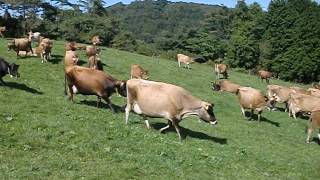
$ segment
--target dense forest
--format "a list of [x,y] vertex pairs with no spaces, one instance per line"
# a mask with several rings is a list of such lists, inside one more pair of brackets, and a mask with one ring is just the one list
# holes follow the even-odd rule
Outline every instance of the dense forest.
[[2,14],[0,25],[7,27],[5,37],[20,37],[25,35],[29,30],[41,32],[43,36],[55,39],[62,39],[80,42],[88,42],[90,37],[97,34],[101,36],[106,46],[151,56],[160,56],[173,59],[177,53],[184,53],[200,59],[226,63],[230,66],[252,71],[263,68],[274,72],[277,77],[286,80],[307,83],[320,80],[320,5],[311,0],[272,0],[265,12],[258,3],[248,4],[244,1],[239,1],[234,9],[221,6],[179,2],[175,3],[165,0],[153,0],[135,1],[128,5],[120,3],[107,7],[102,0],[80,0],[73,4],[67,0],[54,0],[50,1],[38,0],[23,1],[19,0],[2,0],[0,4]]

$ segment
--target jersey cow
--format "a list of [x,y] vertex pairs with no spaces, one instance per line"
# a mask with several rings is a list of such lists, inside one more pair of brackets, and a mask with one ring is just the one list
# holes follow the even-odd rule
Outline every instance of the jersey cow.
[[237,93],[239,87],[240,88],[241,86],[237,84],[227,80],[220,80],[222,81],[214,82],[213,81],[213,85],[212,89],[215,91],[226,91],[232,93]]
[[102,97],[106,102],[114,114],[115,111],[112,104],[109,98],[114,92],[118,92],[121,96],[126,96],[126,89],[125,82],[114,79],[113,77],[101,71],[94,69],[87,68],[75,65],[78,58],[75,51],[67,51],[65,57],[65,76],[67,81],[69,92],[69,99],[73,101],[73,94],[78,93],[85,95],[95,95],[98,97],[97,106],[98,107]]
[[191,69],[190,68],[190,63],[191,65],[194,61],[192,58],[186,55],[182,54],[177,54],[177,59],[179,67],[181,67],[181,63],[183,63],[185,68]]
[[228,78],[227,65],[225,64],[215,64],[214,71],[215,71],[216,79],[220,79],[220,74],[224,75],[223,76],[223,78],[227,79]]
[[272,73],[268,71],[264,70],[259,70],[257,73],[259,77],[261,80],[262,82],[265,78],[267,84],[269,84],[269,78],[273,77],[272,76]]
[[241,109],[243,115],[245,116],[245,109],[250,109],[251,111],[251,115],[250,119],[251,119],[254,113],[254,110],[256,110],[258,114],[258,120],[260,123],[261,114],[265,106],[269,105],[269,104],[273,102],[267,100],[269,99],[261,93],[262,92],[258,90],[250,87],[242,87],[240,88],[239,88],[237,93]]
[[189,92],[182,88],[174,85],[160,82],[157,82],[140,79],[131,79],[127,81],[127,104],[125,112],[126,112],[126,125],[128,122],[129,114],[131,110],[141,115],[145,118],[145,122],[148,128],[150,128],[149,122],[145,117],[159,117],[164,118],[168,120],[168,125],[159,130],[163,132],[172,126],[174,127],[181,141],[181,136],[179,126],[179,122],[183,119],[192,115],[197,116],[202,120],[209,123],[213,125],[217,124],[217,122],[213,110],[213,104],[201,100],[191,95]]
[[133,78],[143,79],[147,79],[149,78],[149,74],[148,71],[143,69],[140,65],[136,64],[135,64],[131,66],[131,71],[130,76],[131,80]]
[[311,112],[311,115],[309,119],[309,123],[308,127],[307,136],[306,142],[309,143],[310,141],[310,137],[312,133],[313,129],[317,128],[318,130],[319,128],[318,138],[320,142],[320,110],[317,111],[315,111]]
[[293,115],[294,119],[296,119],[296,114],[299,112],[305,112],[309,113],[313,111],[320,110],[320,99],[310,95],[301,94],[297,93],[291,93],[290,96],[290,98],[288,102],[289,106],[289,116]]

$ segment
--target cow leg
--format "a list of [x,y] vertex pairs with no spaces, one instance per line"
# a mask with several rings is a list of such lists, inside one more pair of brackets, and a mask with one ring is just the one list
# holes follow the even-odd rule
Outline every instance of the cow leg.
[[150,125],[148,120],[146,116],[144,115],[143,114],[143,118],[148,129],[150,129]]
[[97,108],[99,108],[99,105],[101,101],[101,97],[97,96]]
[[258,120],[260,123],[262,111],[259,111],[258,114]]
[[68,85],[70,95],[69,93],[69,100],[74,101],[73,98],[73,92],[72,85]]
[[307,136],[306,143],[310,143],[310,137],[312,133],[312,129],[310,125],[308,129]]
[[179,140],[182,141],[181,134],[180,133],[180,129],[176,119],[173,119],[172,122],[173,126],[174,126],[177,133],[179,137]]
[[245,115],[245,111],[243,107],[241,106],[240,105],[241,111],[244,117],[247,117]]
[[128,102],[126,107],[125,110],[125,123],[128,124],[129,112],[130,114],[131,108],[132,108],[130,103]]
[[168,125],[160,129],[160,133],[162,133],[166,130],[170,128],[172,126],[172,122],[169,120],[168,121]]
[[114,115],[115,111],[115,109],[114,111],[113,105],[108,97],[102,97],[106,102]]
[[267,77],[266,81],[268,85],[269,83],[269,79]]
[[320,143],[320,130],[319,128],[318,137]]
[[251,111],[250,118],[248,119],[253,119],[254,111],[252,108]]
[[181,62],[179,60],[178,63],[179,67],[181,67]]
[[[288,103],[287,102],[283,103],[285,104],[285,112],[287,112],[289,108],[288,107]],[[289,114],[289,116],[290,116],[290,115]]]

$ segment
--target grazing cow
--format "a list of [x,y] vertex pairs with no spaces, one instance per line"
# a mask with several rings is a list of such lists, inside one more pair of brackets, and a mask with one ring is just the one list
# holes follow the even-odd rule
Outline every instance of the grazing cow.
[[149,129],[150,127],[149,123],[146,117],[159,117],[164,118],[168,120],[168,125],[160,130],[160,132],[163,132],[172,126],[174,127],[181,141],[181,136],[179,126],[179,122],[183,119],[192,115],[197,116],[202,120],[209,123],[213,125],[217,124],[215,116],[213,112],[213,104],[203,101],[191,95],[189,92],[182,88],[171,84],[161,83],[163,82],[157,82],[140,79],[131,79],[127,81],[127,105],[125,110],[126,114],[126,125],[128,122],[129,114],[131,110],[132,110],[138,114],[143,115],[146,124]]
[[182,54],[177,54],[177,58],[179,67],[181,67],[181,63],[183,63],[185,68],[191,69],[190,68],[190,63],[191,65],[194,61],[193,58],[190,57],[186,55]]
[[310,95],[320,98],[320,89],[313,88],[309,88],[307,91],[311,94]]
[[259,70],[257,74],[258,74],[258,75],[262,82],[264,78],[265,79],[267,84],[269,84],[269,78],[273,77],[272,76],[272,73],[268,71],[264,70]]
[[231,93],[235,93],[234,94],[238,92],[238,88],[242,87],[241,86],[237,84],[227,80],[220,80],[222,81],[214,82],[213,81],[213,85],[212,89],[215,91],[226,91]]
[[0,35],[3,39],[4,38],[4,34],[2,34],[6,31],[6,27],[5,26],[1,26],[0,29]]
[[0,82],[1,84],[5,84],[5,83],[2,78],[7,74],[9,74],[11,78],[12,77],[16,77],[16,78],[20,76],[18,72],[19,65],[13,64],[15,63],[10,64],[4,60],[4,59],[0,57]]
[[17,56],[21,56],[19,54],[19,51],[24,51],[26,52],[25,56],[27,56],[27,54],[30,50],[33,55],[33,52],[31,44],[31,36],[28,37],[30,38],[18,38],[13,40],[9,42],[8,43],[8,50],[9,52],[12,48],[15,52],[16,51]]
[[87,57],[98,55],[100,54],[101,50],[101,49],[96,46],[94,46],[88,45],[90,46],[86,46],[86,53]]
[[320,142],[320,110],[317,111],[313,111],[312,110],[311,115],[309,119],[309,123],[308,127],[307,134],[306,142],[309,143],[310,141],[310,137],[312,133],[313,129],[317,128],[318,130],[319,128],[318,138]]
[[131,67],[131,79],[134,78],[143,79],[147,79],[149,78],[149,74],[147,70],[144,70],[141,66],[137,64],[133,64]]
[[306,90],[300,87],[290,87],[291,91],[292,89],[294,93],[295,92],[300,94],[311,95],[309,94],[311,93]]
[[285,105],[285,112],[287,112],[288,108],[288,101],[290,97],[290,94],[294,92],[293,90],[287,87],[276,85],[267,85],[267,94],[269,99],[273,99],[275,100],[271,108],[274,109],[277,102],[284,103]]
[[96,35],[92,37],[91,40],[92,44],[96,46],[97,45],[101,44],[102,42],[102,41],[98,35]]
[[294,119],[296,119],[296,113],[301,112],[305,112],[309,113],[313,111],[320,110],[320,99],[310,95],[301,94],[297,93],[291,93],[290,96],[290,98],[288,102],[289,106],[289,116],[293,115]]
[[88,59],[88,67],[91,68],[98,70],[99,70],[103,71],[103,66],[99,56],[97,55],[93,55],[95,56],[90,56]]
[[261,93],[262,92],[258,90],[250,87],[240,87],[237,93],[240,104],[241,110],[243,115],[245,116],[245,109],[250,109],[251,111],[251,115],[250,119],[251,119],[254,113],[254,111],[255,109],[258,113],[258,120],[260,123],[261,114],[265,106],[269,105],[269,104],[273,102],[267,100],[269,99]]
[[220,74],[224,75],[223,76],[223,78],[227,79],[228,78],[227,65],[225,64],[215,64],[215,69],[214,69],[216,77],[216,79],[220,79]]

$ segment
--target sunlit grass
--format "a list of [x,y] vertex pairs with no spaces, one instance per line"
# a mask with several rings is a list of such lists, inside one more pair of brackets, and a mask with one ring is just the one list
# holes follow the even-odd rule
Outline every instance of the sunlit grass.
[[[15,53],[6,51],[6,41],[0,40],[0,55],[10,62],[15,62],[20,65],[21,78],[16,80],[4,77],[9,86],[0,86],[0,179],[76,179],[80,178],[91,179],[203,179],[314,179],[320,178],[319,157],[320,153],[318,144],[314,142],[310,144],[305,143],[306,136],[305,131],[307,120],[302,119],[294,120],[288,117],[287,113],[263,111],[264,120],[260,123],[242,118],[237,98],[230,93],[213,92],[209,81],[215,80],[212,67],[204,64],[192,64],[192,70],[178,68],[177,62],[168,60],[148,57],[112,49],[104,49],[102,53],[102,61],[106,64],[105,71],[118,79],[128,79],[131,64],[139,64],[150,72],[152,80],[161,81],[176,84],[188,90],[194,95],[204,100],[215,103],[215,113],[219,123],[215,128],[205,123],[199,123],[197,118],[188,118],[182,121],[183,134],[187,137],[180,143],[177,134],[173,129],[165,134],[160,134],[158,129],[165,125],[166,119],[149,119],[153,128],[148,130],[139,116],[131,113],[128,126],[124,122],[124,112],[113,115],[105,104],[100,108],[95,108],[96,96],[88,97],[76,94],[75,103],[69,102],[63,92],[64,77],[63,72],[63,41],[54,42],[55,46],[53,50],[54,59],[48,63],[42,64],[39,58],[16,58]],[[260,82],[257,77],[232,71],[230,75],[231,80],[245,86],[251,86],[265,91],[266,84]],[[120,107],[126,103],[125,99],[114,95],[111,101]],[[296,85],[289,83],[271,79],[271,83],[286,85]],[[82,61],[86,61],[85,53],[80,53]]]

